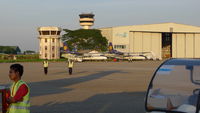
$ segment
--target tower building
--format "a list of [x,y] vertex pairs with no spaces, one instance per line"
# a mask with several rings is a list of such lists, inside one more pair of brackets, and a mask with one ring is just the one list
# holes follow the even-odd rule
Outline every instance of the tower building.
[[39,55],[40,59],[59,59],[60,57],[60,38],[61,38],[60,34],[62,30],[61,28],[57,27],[39,27],[38,29],[39,35],[38,40],[39,38],[39,47],[40,45]]
[[83,13],[79,15],[80,18],[79,22],[80,20],[80,24],[83,28],[84,29],[90,29],[90,27],[94,25],[94,17],[95,15],[91,13]]

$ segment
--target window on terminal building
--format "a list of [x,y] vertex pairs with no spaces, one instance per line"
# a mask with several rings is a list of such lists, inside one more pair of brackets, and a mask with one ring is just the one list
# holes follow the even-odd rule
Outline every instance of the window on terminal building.
[[55,39],[52,39],[52,42],[55,42]]
[[45,39],[45,42],[47,42],[47,39]]
[[47,46],[45,46],[45,50],[47,50]]
[[47,58],[47,53],[45,53],[45,58]]
[[55,49],[55,46],[52,46],[52,51],[56,50]]
[[126,49],[126,45],[114,45],[114,48],[117,49]]
[[53,59],[55,56],[54,52],[52,55]]

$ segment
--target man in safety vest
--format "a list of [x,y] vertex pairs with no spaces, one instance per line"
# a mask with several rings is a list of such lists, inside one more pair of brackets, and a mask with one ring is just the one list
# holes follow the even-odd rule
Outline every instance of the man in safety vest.
[[68,63],[69,75],[72,75],[72,70],[74,63],[75,62],[71,59],[68,59]]
[[48,72],[48,60],[46,58],[43,62],[44,72],[46,76]]
[[25,82],[21,80],[21,78],[23,74],[23,66],[20,64],[14,64],[10,66],[9,77],[13,82],[13,83],[10,88],[8,100],[7,98],[7,102],[9,103],[9,107],[7,111],[7,113],[30,113],[30,90],[28,86]]

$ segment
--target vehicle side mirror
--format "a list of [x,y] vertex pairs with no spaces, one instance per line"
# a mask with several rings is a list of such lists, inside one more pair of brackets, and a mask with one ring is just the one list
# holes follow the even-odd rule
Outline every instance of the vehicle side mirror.
[[186,67],[185,68],[190,71],[190,76],[191,82],[197,85],[200,85],[200,80],[197,79],[193,73],[193,71],[194,67],[191,65],[186,65]]

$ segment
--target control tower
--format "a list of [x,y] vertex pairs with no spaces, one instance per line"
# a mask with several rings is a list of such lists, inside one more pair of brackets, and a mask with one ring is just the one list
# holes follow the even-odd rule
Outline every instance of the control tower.
[[60,41],[61,37],[60,34],[62,30],[61,28],[57,27],[39,27],[38,29],[39,35],[38,40],[39,38],[39,44],[40,42],[39,47],[40,45],[39,55],[40,59],[59,59],[60,57]]
[[94,25],[94,17],[95,15],[91,13],[83,13],[79,15],[80,17],[80,21],[79,19],[80,23],[80,24],[83,28],[84,29],[90,29],[90,27]]

